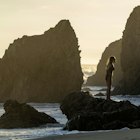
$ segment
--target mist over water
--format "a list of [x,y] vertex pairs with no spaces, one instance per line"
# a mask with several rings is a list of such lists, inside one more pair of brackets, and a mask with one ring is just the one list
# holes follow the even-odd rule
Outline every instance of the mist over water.
[[83,77],[84,81],[84,84],[86,82],[88,77],[94,75],[96,71],[97,67],[97,65],[92,64],[94,65],[90,64],[82,64],[81,67],[82,67],[82,71],[84,75]]

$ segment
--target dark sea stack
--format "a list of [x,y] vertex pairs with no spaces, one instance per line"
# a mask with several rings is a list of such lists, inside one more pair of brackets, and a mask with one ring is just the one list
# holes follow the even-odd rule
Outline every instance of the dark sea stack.
[[0,118],[0,128],[4,128],[8,129],[15,128],[24,128],[37,127],[41,125],[44,125],[48,123],[58,123],[55,119],[48,115],[42,112],[39,112],[31,106],[27,104],[23,103],[18,103],[17,101],[13,100],[9,100],[5,102],[4,107],[5,112]]
[[123,33],[122,46],[121,58],[121,62],[123,74],[122,82],[116,87],[113,93],[116,94],[140,94],[140,6],[139,6],[135,8],[134,9],[127,21],[125,29]]
[[74,92],[65,97],[60,107],[63,113],[67,116],[68,120],[68,121],[64,129],[69,130],[91,131],[96,130],[106,130],[110,129],[114,130],[115,129],[119,129],[124,127],[133,128],[140,128],[140,107],[136,106],[132,104],[128,101],[122,101],[118,102],[110,100],[107,100],[99,98],[95,98],[92,96],[87,92]]
[[95,74],[95,75],[92,76],[87,79],[87,81],[86,85],[93,86],[93,85],[96,86],[104,86],[106,85],[105,80],[105,73],[106,63],[109,57],[111,56],[115,56],[117,60],[115,66],[115,70],[113,76],[113,85],[117,85],[122,77],[122,72],[120,62],[120,55],[122,47],[122,41],[121,39],[111,43],[105,50],[102,55],[101,59],[98,64],[97,66],[97,70]]
[[26,36],[16,40],[12,43],[6,51],[5,54],[0,62],[0,101],[5,101],[9,99],[13,99],[22,102],[59,102],[69,93],[73,91],[79,91],[83,82],[83,75],[81,70],[80,59],[80,52],[77,38],[75,33],[69,21],[70,20],[62,20],[53,28],[51,28],[42,35]]
[[66,96],[62,102],[60,108],[62,110],[63,114],[65,114],[66,115],[68,119],[70,119],[77,113],[82,110],[87,106],[87,102],[90,101],[94,100],[93,99],[93,97],[88,93],[90,92],[75,92],[73,93],[72,93]]

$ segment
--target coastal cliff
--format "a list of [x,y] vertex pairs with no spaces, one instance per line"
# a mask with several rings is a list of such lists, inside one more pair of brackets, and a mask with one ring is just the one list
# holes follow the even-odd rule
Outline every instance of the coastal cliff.
[[124,32],[123,33],[122,45],[121,60],[121,65],[123,73],[123,77],[120,84],[118,84],[113,92],[115,94],[139,94],[140,92],[140,15],[140,6],[139,6],[135,8],[134,9],[127,21]]
[[110,56],[115,56],[116,58],[115,70],[113,76],[113,85],[117,85],[122,77],[122,72],[120,62],[120,56],[122,45],[122,40],[120,40],[122,39],[118,40],[114,42],[113,42],[107,47],[103,53],[101,58],[97,66],[97,70],[95,74],[96,75],[90,76],[87,80],[87,81],[86,85],[93,86],[104,86],[106,85],[105,80],[105,71],[106,73],[105,69],[107,60]]
[[4,56],[0,61],[0,101],[4,102],[9,99],[16,100],[20,102],[59,102],[68,94],[73,91],[79,91],[83,82],[83,74],[81,70],[80,59],[80,52],[77,38],[75,33],[69,21],[67,20],[62,20],[53,28],[51,28],[42,35],[27,36],[14,40],[14,41],[5,52]]

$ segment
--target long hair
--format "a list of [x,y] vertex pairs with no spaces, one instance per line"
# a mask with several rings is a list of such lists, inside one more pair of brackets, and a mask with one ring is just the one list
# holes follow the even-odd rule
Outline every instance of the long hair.
[[112,56],[108,58],[106,63],[106,67],[110,64],[108,63],[112,63],[114,61],[115,63],[116,59],[114,56]]

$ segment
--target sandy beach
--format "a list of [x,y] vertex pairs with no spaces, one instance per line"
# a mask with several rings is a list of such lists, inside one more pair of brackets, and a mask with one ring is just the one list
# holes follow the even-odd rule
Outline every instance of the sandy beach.
[[133,129],[129,130],[116,130],[112,131],[100,132],[91,132],[85,133],[64,135],[58,136],[52,136],[41,138],[35,139],[38,140],[140,140],[140,129]]

